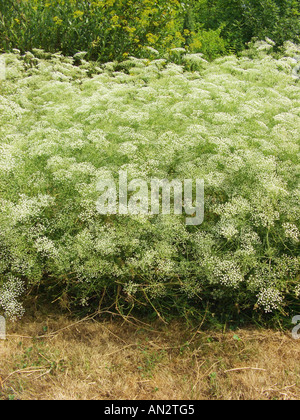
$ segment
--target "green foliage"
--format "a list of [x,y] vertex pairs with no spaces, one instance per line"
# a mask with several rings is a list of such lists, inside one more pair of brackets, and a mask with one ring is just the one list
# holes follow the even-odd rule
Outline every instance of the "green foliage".
[[277,45],[281,45],[286,41],[292,41],[299,42],[300,30],[300,3],[296,0],[198,0],[193,2],[194,6],[193,9],[195,21],[203,25],[206,30],[210,29],[215,30],[222,27],[221,36],[235,51],[243,50],[246,43],[250,42],[253,37],[260,39],[267,37],[272,39]]
[[[95,309],[103,298],[124,314],[136,309],[164,317],[175,311],[182,316],[196,318],[207,302],[214,312],[221,311],[227,315],[255,312],[274,312],[279,316],[299,309],[299,202],[299,84],[293,73],[300,47],[286,42],[283,56],[274,58],[270,41],[254,43],[246,55],[222,57],[208,64],[200,54],[186,54],[180,49],[172,52],[183,65],[175,64],[160,58],[154,60],[131,58],[121,63],[112,62],[101,65],[83,60],[84,54],[77,54],[75,58],[67,58],[59,54],[51,55],[39,50],[21,55],[18,51],[4,55],[7,69],[6,80],[0,80],[0,279],[1,285],[0,304],[11,316],[23,314],[18,303],[23,283],[68,306]],[[98,180],[117,179],[119,169],[127,171],[129,179],[205,179],[205,220],[201,226],[187,227],[183,216],[143,215],[100,215],[96,210]]]
[[67,55],[73,55],[79,51],[87,51],[87,59],[98,59],[104,62],[114,59],[121,60],[129,55],[140,56],[144,47],[148,46],[164,51],[181,45],[184,40],[181,34],[182,24],[182,6],[178,0],[134,0],[130,1],[118,0],[97,0],[92,2],[85,0],[22,0],[18,2],[5,0],[0,4],[0,26],[1,42],[0,47],[7,51],[18,47],[22,52],[30,51],[34,48],[42,48],[47,51],[52,52],[60,51]]
[[66,55],[72,56],[80,51],[87,51],[86,58],[105,62],[113,60],[121,61],[128,56],[145,57],[145,47],[150,47],[161,53],[169,53],[170,49],[183,47],[192,53],[202,53],[206,59],[213,59],[230,51],[241,51],[252,38],[264,39],[267,37],[275,41],[276,45],[280,46],[287,40],[299,42],[300,28],[300,8],[298,0],[192,0],[184,2],[177,0],[97,0],[93,1],[83,0],[2,0],[0,4],[0,49],[7,52],[17,47],[22,53],[38,48],[53,53],[59,51]]
[[212,60],[220,56],[224,55],[228,50],[227,44],[221,36],[221,28],[215,30],[208,30],[200,29],[192,34],[189,46],[190,51],[194,53],[202,53],[208,60]]

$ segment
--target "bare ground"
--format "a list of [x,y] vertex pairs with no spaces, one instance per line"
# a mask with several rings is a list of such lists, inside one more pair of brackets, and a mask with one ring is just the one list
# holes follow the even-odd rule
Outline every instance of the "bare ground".
[[116,320],[87,319],[79,322],[63,317],[41,316],[34,319],[23,319],[20,323],[8,325],[7,340],[0,340],[0,399],[5,400],[187,400],[232,400],[263,400],[267,399],[294,400],[300,399],[300,340],[294,340],[289,332],[254,329],[250,328],[223,332],[189,329],[178,322],[170,325],[133,323]]

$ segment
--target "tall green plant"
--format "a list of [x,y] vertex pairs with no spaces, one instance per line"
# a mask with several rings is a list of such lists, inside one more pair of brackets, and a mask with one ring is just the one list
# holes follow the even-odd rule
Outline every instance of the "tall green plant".
[[261,39],[268,37],[274,40],[277,45],[281,45],[288,40],[298,42],[300,34],[300,3],[295,0],[198,0],[192,3],[196,22],[202,24],[205,29],[217,29],[222,27],[221,36],[237,51],[241,50],[254,37]]
[[6,51],[16,47],[23,52],[37,48],[42,48],[47,51],[52,52],[60,51],[67,55],[73,55],[79,51],[87,51],[87,58],[94,59],[100,59],[101,61],[118,60],[130,55],[140,56],[144,46],[150,46],[162,52],[181,45],[184,39],[181,34],[182,24],[182,4],[176,0],[133,0],[129,2],[122,0],[99,0],[91,2],[86,0],[22,0],[15,2],[8,0],[2,0],[0,8],[0,48]]

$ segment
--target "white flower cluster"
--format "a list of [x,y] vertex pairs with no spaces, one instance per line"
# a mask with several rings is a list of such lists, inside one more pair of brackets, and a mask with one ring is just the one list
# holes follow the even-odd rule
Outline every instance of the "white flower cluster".
[[283,301],[283,298],[281,294],[277,289],[273,288],[267,288],[269,289],[264,289],[260,291],[260,292],[257,296],[258,300],[257,302],[258,306],[263,307],[264,311],[267,313],[272,312],[277,309],[279,308]]
[[0,289],[0,307],[5,311],[4,313],[5,317],[9,319],[14,320],[21,317],[24,313],[24,309],[22,305],[18,300],[24,292],[24,284],[19,279],[14,277],[10,275],[4,283]]
[[[47,54],[40,50],[22,57],[18,50],[6,55],[6,80],[0,80],[0,278],[24,277],[29,284],[45,280],[45,273],[53,278],[62,279],[62,290],[67,281],[77,302],[85,305],[101,294],[104,287],[113,289],[116,281],[124,285],[124,295],[133,295],[143,288],[149,298],[170,297],[169,285],[177,285],[181,293],[190,298],[199,295],[203,300],[227,295],[245,296],[243,306],[253,307],[256,302],[267,311],[274,310],[284,303],[284,290],[291,290],[299,279],[299,237],[300,192],[299,188],[300,86],[293,74],[300,51],[299,46],[286,42],[284,57],[272,56],[273,42],[268,40],[257,42],[241,57],[226,56],[209,63],[199,54],[187,54],[183,48],[170,51],[170,57],[177,57],[174,64],[158,58],[154,50],[147,51],[155,60],[130,58],[123,63],[107,63],[101,66],[84,61],[84,52],[73,58]],[[127,171],[129,179],[205,179],[205,217],[202,225],[194,229],[185,226],[184,216],[103,216],[97,213],[98,186],[99,180],[116,179],[120,170]],[[11,315],[23,312],[16,300],[20,292],[15,281],[4,279],[1,304]]]
[[299,242],[300,238],[300,232],[296,225],[294,224],[289,223],[285,223],[283,226],[285,230],[285,236],[295,242]]
[[240,270],[236,265],[234,261],[220,261],[214,260],[215,266],[212,273],[213,278],[212,280],[214,284],[221,284],[221,285],[233,288],[238,288],[241,282],[243,282],[244,278]]

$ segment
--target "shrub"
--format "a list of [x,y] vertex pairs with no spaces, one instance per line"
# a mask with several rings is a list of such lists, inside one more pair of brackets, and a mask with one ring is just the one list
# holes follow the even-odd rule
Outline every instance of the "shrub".
[[263,39],[267,37],[271,38],[278,46],[282,45],[286,41],[300,42],[300,3],[295,0],[246,0],[242,1],[238,0],[199,0],[191,2],[192,8],[195,23],[201,23],[206,30],[216,30],[221,27],[220,35],[234,51],[240,51],[244,49],[246,44],[253,38]]
[[10,0],[4,0],[0,5],[0,48],[5,51],[10,51],[14,48],[18,48],[23,53],[31,51],[35,48],[54,53],[59,52],[72,56],[80,51],[87,51],[86,58],[106,62],[112,60],[123,61],[127,56],[145,57],[145,48],[152,48],[161,53],[169,53],[172,48],[186,48],[188,52],[203,53],[207,59],[212,59],[225,53],[227,43],[220,36],[221,29],[203,28],[203,24],[193,24],[193,13],[188,4],[175,0],[134,0],[130,1],[118,0],[98,0],[93,2],[85,0],[22,0],[18,1]]
[[202,53],[208,60],[212,60],[220,56],[225,55],[228,50],[228,46],[224,39],[220,36],[221,32],[221,28],[215,30],[209,29],[211,30],[206,30],[200,29],[196,32],[192,32],[191,39],[189,46],[189,50],[193,53]]
[[112,59],[121,60],[130,55],[138,56],[145,46],[154,47],[160,51],[165,51],[169,48],[180,46],[184,40],[181,34],[182,24],[182,6],[178,0],[134,0],[130,1],[118,0],[97,0],[92,2],[85,0],[26,0],[14,1],[6,0],[0,4],[0,26],[1,42],[0,47],[7,51],[17,47],[23,52],[30,51],[34,48],[41,48],[52,53],[60,51],[66,55],[73,55],[79,51],[87,51],[87,59],[98,59],[104,63]]
[[[1,306],[11,308],[3,294],[10,290],[13,299],[18,299],[22,281],[29,289],[44,291],[53,299],[60,299],[71,307],[82,306],[93,310],[105,295],[106,303],[114,303],[120,311],[149,308],[162,316],[174,310],[181,315],[195,313],[208,303],[217,310],[232,313],[271,311],[285,314],[297,307],[299,292],[299,121],[299,84],[293,73],[300,47],[286,43],[287,51],[283,57],[273,58],[267,43],[252,45],[252,58],[229,56],[220,58],[209,64],[198,55],[182,55],[184,51],[174,51],[190,70],[162,59],[152,60],[131,58],[121,63],[110,62],[101,66],[84,60],[84,53],[70,59],[56,53],[50,56],[39,50],[22,55],[17,51],[5,55],[7,79],[0,81],[0,203],[0,279],[2,285]],[[97,214],[96,203],[99,195],[97,184],[100,179],[116,178],[120,169],[127,170],[129,178],[205,179],[205,220],[201,226],[186,226],[183,217],[174,215],[130,216]]]

